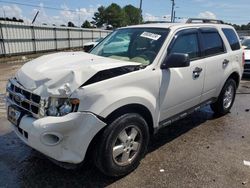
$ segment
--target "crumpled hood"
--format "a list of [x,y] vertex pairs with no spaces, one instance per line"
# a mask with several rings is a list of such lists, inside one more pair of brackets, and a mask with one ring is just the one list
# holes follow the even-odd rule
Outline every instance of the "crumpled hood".
[[43,97],[54,96],[67,96],[73,92],[74,90],[78,88],[95,74],[100,71],[119,67],[135,65],[139,65],[139,63],[127,62],[98,56],[82,52],[62,52],[49,55],[42,56],[27,63],[17,72],[16,77],[19,83],[23,85],[27,89],[38,95]]

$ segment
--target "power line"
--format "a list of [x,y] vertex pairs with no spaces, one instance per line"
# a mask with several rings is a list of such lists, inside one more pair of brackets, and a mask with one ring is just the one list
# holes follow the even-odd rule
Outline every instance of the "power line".
[[32,7],[37,8],[41,8],[54,10],[63,11],[78,12],[78,11],[71,9],[65,9],[53,7],[45,6],[41,6],[32,4],[22,3],[12,1],[8,1],[0,0],[1,3],[14,4],[24,6]]
[[[0,0],[0,3],[13,4],[24,6],[36,8],[41,8],[53,10],[61,11],[65,11],[76,12],[76,13],[80,11],[78,11],[71,9],[67,9],[59,8],[48,6],[41,6],[33,4],[23,3],[12,1],[10,1]],[[238,21],[249,22],[250,20],[247,18],[239,18],[241,19],[236,18],[232,18],[228,16],[218,16],[225,20]],[[174,21],[174,17],[175,5],[175,0],[171,0],[172,2],[171,23],[172,22]],[[192,11],[185,9],[186,10],[180,9],[179,14],[182,13],[193,13]],[[186,2],[181,1],[180,4],[184,4],[189,5],[191,4]],[[142,2],[142,0],[139,1]]]

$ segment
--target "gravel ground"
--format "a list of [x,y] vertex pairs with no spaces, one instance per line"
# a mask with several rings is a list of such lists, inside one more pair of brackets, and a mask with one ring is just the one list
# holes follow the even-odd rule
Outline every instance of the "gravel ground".
[[27,146],[17,138],[10,128],[5,116],[4,102],[3,97],[5,91],[4,87],[8,78],[14,75],[21,64],[0,64],[0,161],[0,187],[102,187],[106,186],[111,187],[211,187],[250,187],[250,167],[245,165],[243,161],[250,161],[250,117],[249,113],[250,105],[250,79],[245,79],[241,82],[232,111],[224,117],[216,118],[209,107],[204,108],[190,116],[162,130],[152,139],[148,153],[136,170],[130,174],[122,178],[110,178],[103,175],[90,163],[84,165],[80,168],[75,170],[69,170],[63,169],[55,165],[45,157]]

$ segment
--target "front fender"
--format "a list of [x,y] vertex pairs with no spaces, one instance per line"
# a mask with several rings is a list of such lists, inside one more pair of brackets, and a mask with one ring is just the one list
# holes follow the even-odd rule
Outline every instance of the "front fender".
[[154,125],[155,127],[156,123],[156,119],[154,119],[154,117],[158,117],[155,114],[157,110],[156,109],[158,108],[157,101],[157,97],[155,96],[147,90],[142,88],[133,87],[127,86],[128,87],[123,87],[110,90],[105,90],[105,92],[98,92],[98,94],[90,94],[87,96],[83,94],[81,94],[81,90],[79,90],[77,95],[80,96],[84,96],[84,97],[79,107],[79,111],[89,111],[100,116],[105,118],[114,111],[119,108],[130,104],[138,104],[142,105],[147,108],[150,112],[153,118]]

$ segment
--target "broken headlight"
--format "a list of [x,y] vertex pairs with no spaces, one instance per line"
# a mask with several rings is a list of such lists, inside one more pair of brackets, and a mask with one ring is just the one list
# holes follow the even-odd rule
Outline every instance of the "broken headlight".
[[50,116],[63,116],[72,112],[76,112],[78,109],[79,103],[80,103],[79,99],[60,98],[50,98],[49,102],[49,106],[47,110],[47,115]]

